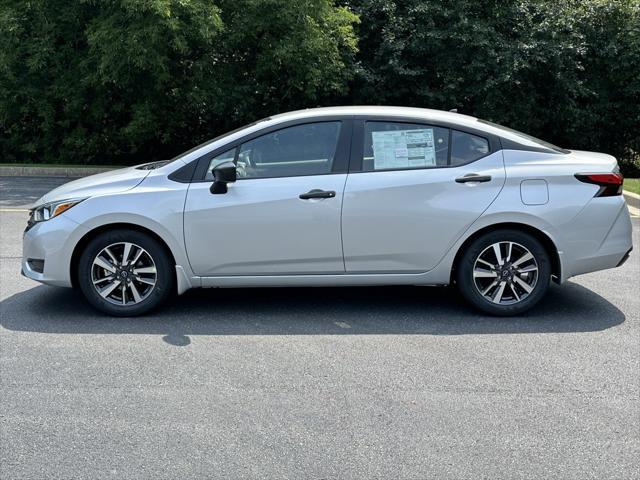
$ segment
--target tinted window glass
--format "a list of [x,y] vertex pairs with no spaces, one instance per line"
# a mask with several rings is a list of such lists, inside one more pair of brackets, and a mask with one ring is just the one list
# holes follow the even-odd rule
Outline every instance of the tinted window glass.
[[262,136],[245,143],[240,146],[237,162],[239,178],[259,178],[315,175],[331,173],[340,131],[341,122],[320,122],[295,126],[279,130]]
[[449,129],[418,124],[391,122],[366,122],[364,140],[363,171],[398,169],[410,169],[447,166],[449,133]]
[[454,130],[453,129],[452,134],[451,165],[454,166],[465,164],[478,159],[488,154],[490,150],[488,140],[482,137]]

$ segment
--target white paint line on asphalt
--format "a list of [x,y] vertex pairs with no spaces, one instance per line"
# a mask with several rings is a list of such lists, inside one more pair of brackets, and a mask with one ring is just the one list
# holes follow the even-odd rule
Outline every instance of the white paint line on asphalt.
[[348,323],[342,322],[334,322],[334,324],[341,328],[346,329],[352,328],[351,327]]
[[634,207],[629,204],[627,204],[628,209],[631,216],[634,217],[640,217],[640,209]]
[[7,208],[0,208],[0,212],[29,212],[29,209],[8,208]]

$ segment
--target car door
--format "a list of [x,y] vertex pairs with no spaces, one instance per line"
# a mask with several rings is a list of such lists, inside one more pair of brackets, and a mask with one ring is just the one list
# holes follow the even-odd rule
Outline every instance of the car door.
[[[200,159],[207,164],[202,177],[191,183],[187,195],[184,213],[185,244],[190,263],[195,274],[201,276],[312,274],[344,272],[340,227],[340,218],[347,165],[351,129],[350,120],[330,120],[304,123],[269,129],[236,142],[223,152],[214,152],[215,156]],[[213,194],[209,190],[213,180],[211,169],[217,164],[234,160],[237,167],[237,182],[228,185],[227,194]]]
[[362,121],[355,124],[352,152],[352,166],[344,192],[342,224],[346,273],[416,273],[428,271],[437,265],[454,243],[494,200],[504,185],[505,177],[504,163],[497,139],[444,126],[435,126],[421,123],[383,120],[379,121]]

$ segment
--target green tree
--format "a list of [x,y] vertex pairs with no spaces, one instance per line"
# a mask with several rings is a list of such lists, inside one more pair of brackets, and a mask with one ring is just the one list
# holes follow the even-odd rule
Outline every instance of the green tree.
[[339,103],[392,104],[458,110],[529,132],[568,148],[599,150],[617,155],[627,173],[633,174],[640,145],[640,3],[635,0],[341,0],[340,7],[332,0],[84,0],[63,2],[0,0],[0,161],[28,161],[98,163],[131,163],[170,156],[203,140],[257,118],[287,110]]
[[0,86],[5,93],[0,99],[0,126],[4,130],[0,146],[4,159],[20,161],[71,162],[105,162],[126,160],[129,155],[154,154],[177,135],[189,130],[190,115],[197,106],[197,93],[206,76],[208,68],[204,52],[212,48],[222,27],[218,9],[205,0],[186,2],[167,0],[144,1],[24,2],[18,0],[4,5],[1,11]]
[[246,0],[213,2],[209,0],[91,0],[70,2],[0,0],[0,118],[0,153],[3,161],[35,161],[77,163],[139,162],[168,156],[245,121],[290,108],[315,106],[328,96],[343,94],[356,44],[352,26],[357,19],[344,8],[336,8],[330,0]]
[[638,119],[640,72],[638,33],[640,26],[639,5],[636,0],[549,1],[541,0],[357,0],[346,2],[361,16],[359,70],[353,86],[353,101],[416,106],[443,109],[458,108],[460,112],[478,116],[533,134],[567,147],[600,150],[628,159],[631,149],[637,149],[640,127]]
[[334,98],[346,95],[348,82],[353,77],[353,60],[358,42],[353,29],[358,18],[346,8],[335,7],[332,1],[320,0],[222,0],[220,4],[225,28],[220,47],[219,68],[216,72],[221,94],[226,100],[215,110],[231,120],[229,125],[237,125],[255,118],[299,108],[309,108],[324,104]]
[[640,177],[640,3],[635,0],[623,1],[599,0],[591,2],[582,2],[579,9],[579,17],[585,37],[586,55],[585,53],[583,76],[587,94],[581,99],[579,115],[576,115],[576,122],[579,127],[577,134],[587,149],[597,149],[614,154],[619,157],[622,169],[628,176]]

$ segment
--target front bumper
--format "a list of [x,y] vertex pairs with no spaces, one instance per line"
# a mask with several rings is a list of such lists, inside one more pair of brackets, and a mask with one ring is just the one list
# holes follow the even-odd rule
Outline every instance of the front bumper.
[[[70,268],[73,251],[79,240],[87,233],[88,229],[66,217],[64,214],[53,219],[35,224],[23,234],[23,254],[21,268],[21,272],[24,276],[39,282],[55,286],[72,287]],[[42,273],[32,269],[28,261],[30,259],[44,260],[44,267]]]

